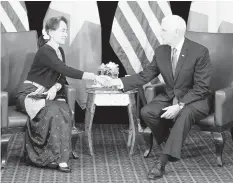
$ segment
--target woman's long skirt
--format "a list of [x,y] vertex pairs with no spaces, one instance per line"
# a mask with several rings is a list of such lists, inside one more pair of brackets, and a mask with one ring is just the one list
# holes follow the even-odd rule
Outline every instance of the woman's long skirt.
[[[26,130],[25,135],[26,153],[30,161],[34,164],[38,166],[46,166],[48,163],[55,162],[59,163],[64,162],[68,162],[71,149],[71,126],[72,122],[71,113],[70,109],[68,105],[65,101],[54,101],[46,100],[45,105],[34,118],[28,121]],[[16,104],[17,108],[23,112],[26,112],[24,102],[25,98],[29,93],[33,92],[38,88],[33,85],[24,83],[21,88],[19,93],[17,97]]]

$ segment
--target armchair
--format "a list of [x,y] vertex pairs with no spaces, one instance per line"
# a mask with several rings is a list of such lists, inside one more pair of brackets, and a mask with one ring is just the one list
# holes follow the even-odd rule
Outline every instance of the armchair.
[[[33,62],[34,57],[37,50],[37,31],[26,31],[28,32],[4,33],[1,36],[2,39],[1,42],[2,47],[1,48],[1,81],[2,79],[1,88],[1,151],[1,159],[2,165],[1,167],[5,168],[7,161],[8,149],[8,145],[11,139],[15,133],[20,132],[24,132],[28,118],[28,116],[16,110],[15,103],[15,97],[17,93],[19,87],[23,82],[26,78],[31,66]],[[66,85],[65,89],[67,97],[67,101],[72,111],[74,117],[75,100],[76,94],[76,90]],[[73,156],[77,155],[73,152]]]
[[[197,122],[197,126],[198,125],[202,131],[207,131],[211,133],[213,137],[216,149],[216,153],[217,161],[218,166],[223,166],[222,158],[222,154],[225,142],[224,130],[230,130],[233,139],[233,71],[233,34],[213,33],[199,33],[190,31],[186,33],[186,37],[205,46],[209,49],[210,59],[211,57],[212,69],[211,88],[214,93],[213,100],[213,108],[211,113],[205,118]],[[146,97],[148,103],[159,93],[164,91],[165,84],[156,84],[158,85],[150,86],[146,87],[145,92]],[[149,154],[152,148],[153,140],[152,134],[149,131],[150,135],[149,142],[149,147],[144,154],[144,157],[148,157]]]

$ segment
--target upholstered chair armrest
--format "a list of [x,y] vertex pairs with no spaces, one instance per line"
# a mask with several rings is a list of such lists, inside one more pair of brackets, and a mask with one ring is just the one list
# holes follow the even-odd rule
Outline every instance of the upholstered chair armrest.
[[230,87],[229,87],[219,90],[215,92],[215,115],[214,113],[215,121],[215,125],[218,126],[222,126],[227,124],[233,121],[233,86],[232,86]]
[[72,86],[66,85],[65,84],[65,89],[67,100],[67,102],[72,112],[72,115],[74,115],[75,107],[76,93],[76,89],[71,87]]
[[153,100],[154,97],[160,93],[166,92],[165,91],[165,84],[163,83],[157,83],[159,84],[150,85],[145,87],[145,96],[147,100],[147,104],[148,103]]
[[1,128],[5,128],[8,127],[8,92],[1,91]]

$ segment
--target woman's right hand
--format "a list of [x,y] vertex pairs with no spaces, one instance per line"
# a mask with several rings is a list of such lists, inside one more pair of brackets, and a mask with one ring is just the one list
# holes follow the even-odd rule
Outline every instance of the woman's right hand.
[[93,80],[93,82],[96,78],[96,75],[94,73],[84,72],[83,75],[82,79],[87,80]]
[[108,81],[112,80],[112,78],[106,75],[101,75],[96,77],[96,82],[102,86],[106,87],[105,83]]

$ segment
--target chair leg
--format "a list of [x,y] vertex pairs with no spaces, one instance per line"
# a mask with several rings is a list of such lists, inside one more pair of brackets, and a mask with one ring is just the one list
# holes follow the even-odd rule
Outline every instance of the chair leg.
[[146,143],[149,143],[149,145],[145,152],[144,153],[144,158],[147,158],[149,155],[152,149],[153,145],[153,134],[151,133],[145,133],[144,135],[144,139]]
[[230,130],[232,139],[233,141],[233,126]]
[[26,134],[25,133],[27,132],[24,132],[24,144],[23,157],[24,162],[28,163],[29,162],[29,158],[26,150],[26,139],[25,141]]
[[80,130],[74,125],[72,128],[71,144],[72,151],[71,152],[71,158],[76,159],[80,158],[79,157],[78,153],[76,151],[76,144],[80,134],[84,133],[85,132]]
[[71,154],[73,159],[78,159],[79,157],[79,156],[75,149],[76,144],[78,137],[79,136],[74,136],[73,138],[72,136],[71,142],[72,146],[72,150]]
[[212,136],[213,136],[216,149],[217,162],[218,166],[222,167],[223,166],[222,157],[222,153],[224,148],[225,142],[225,137],[224,133],[218,132],[212,132]]
[[9,142],[12,136],[12,134],[5,134],[1,136],[1,168],[5,168],[7,163],[8,147]]

